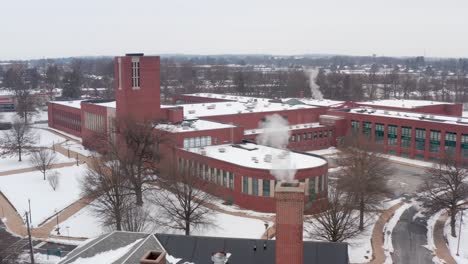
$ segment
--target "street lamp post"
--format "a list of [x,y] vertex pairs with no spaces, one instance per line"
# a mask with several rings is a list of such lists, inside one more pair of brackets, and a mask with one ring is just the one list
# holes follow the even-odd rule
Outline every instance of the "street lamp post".
[[460,243],[461,231],[463,222],[463,218],[464,210],[468,209],[468,208],[464,208],[460,210],[461,212],[460,220],[459,233],[458,238],[457,251],[456,256],[459,256],[459,249]]
[[60,235],[60,231],[59,220],[59,212],[56,210],[55,209],[56,213],[57,228],[56,231],[57,229],[57,235]]
[[29,213],[29,221],[32,227],[32,221],[31,206],[31,202],[29,197],[28,199]]

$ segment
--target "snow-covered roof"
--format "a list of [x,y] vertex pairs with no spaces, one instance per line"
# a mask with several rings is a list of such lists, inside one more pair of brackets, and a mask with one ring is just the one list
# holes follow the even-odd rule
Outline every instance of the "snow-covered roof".
[[226,94],[206,93],[194,93],[192,94],[185,94],[183,95],[190,96],[200,97],[209,98],[222,99],[227,100],[241,102],[248,102],[256,100],[259,101],[263,101],[267,102],[272,99],[268,98],[262,98],[245,96],[231,95]]
[[359,102],[357,103],[363,105],[380,106],[389,107],[410,108],[408,109],[426,106],[444,104],[449,104],[445,102],[430,101],[422,100],[417,100],[395,99],[388,99],[386,100],[379,100],[364,102]]
[[328,99],[323,99],[305,98],[285,98],[287,99],[283,99],[282,101],[287,103],[297,101],[295,102],[300,102],[307,105],[327,107],[340,104],[345,103],[345,101],[332,100]]
[[300,109],[309,108],[317,108],[313,106],[303,105],[292,105],[279,103],[275,103],[261,100],[263,101],[250,102],[246,103],[236,102],[223,102],[196,104],[187,104],[181,105],[184,109],[184,117],[187,119],[193,119],[198,117],[209,116],[226,115],[247,113],[279,111]]
[[349,110],[349,112],[355,114],[368,115],[388,117],[404,119],[415,120],[430,122],[452,124],[456,124],[461,125],[468,126],[468,117],[455,117],[438,115],[424,114],[417,113],[411,112],[393,111],[385,110],[374,109],[364,108],[354,108]]
[[188,151],[226,162],[249,168],[269,170],[278,169],[274,165],[274,159],[283,159],[288,152],[289,154],[290,163],[287,169],[304,169],[322,166],[327,164],[326,160],[324,159],[308,155],[270,147],[251,143],[244,143],[246,144],[228,145],[230,144],[209,146],[201,148],[189,148]]
[[155,128],[159,129],[164,130],[171,132],[178,133],[185,132],[189,132],[205,130],[209,130],[229,128],[236,127],[233,125],[210,121],[197,119],[198,120],[183,121],[182,123],[178,124],[160,124]]
[[81,102],[85,100],[73,100],[71,101],[53,101],[49,102],[52,103],[66,106],[74,108],[81,109]]
[[116,108],[116,101],[112,101],[110,102],[96,103],[96,105],[98,105],[110,108]]
[[[323,125],[319,125],[321,124],[317,122],[315,123],[308,123],[293,125],[288,126],[288,130],[296,130],[309,128],[318,127],[324,127]],[[260,128],[255,128],[257,129],[252,129],[246,130],[244,131],[244,135],[255,134],[260,134],[264,132],[264,129]]]

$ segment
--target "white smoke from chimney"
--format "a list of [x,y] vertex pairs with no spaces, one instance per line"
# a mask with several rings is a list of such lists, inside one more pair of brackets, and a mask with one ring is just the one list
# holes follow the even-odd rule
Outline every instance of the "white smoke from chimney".
[[309,84],[311,91],[312,98],[317,99],[323,99],[323,95],[321,91],[320,92],[320,88],[315,82],[317,75],[318,77],[319,69],[315,68],[310,68],[303,71],[308,75],[309,79]]
[[288,121],[278,114],[273,114],[265,117],[265,120],[258,125],[264,131],[256,138],[257,144],[264,145],[283,150],[280,155],[271,153],[271,168],[270,172],[277,180],[284,181],[292,181],[297,170],[295,166],[292,162],[290,152],[287,148],[290,136]]

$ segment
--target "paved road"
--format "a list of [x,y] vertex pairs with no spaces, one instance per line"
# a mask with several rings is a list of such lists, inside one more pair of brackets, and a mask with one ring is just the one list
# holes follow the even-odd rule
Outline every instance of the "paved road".
[[425,169],[396,163],[392,163],[392,167],[394,170],[393,176],[389,177],[389,185],[393,190],[395,198],[405,194],[410,195],[417,193],[420,186],[424,179]]
[[396,264],[424,264],[433,263],[431,252],[422,246],[427,244],[427,240],[426,236],[427,232],[426,224],[427,218],[416,218],[413,222],[413,218],[417,211],[414,207],[410,207],[401,217],[400,220],[393,230],[392,241],[394,249],[393,262]]

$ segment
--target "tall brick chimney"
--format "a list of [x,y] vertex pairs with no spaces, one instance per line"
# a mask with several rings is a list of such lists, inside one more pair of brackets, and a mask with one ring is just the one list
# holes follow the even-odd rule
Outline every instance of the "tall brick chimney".
[[277,184],[275,192],[276,204],[276,264],[303,264],[303,218],[305,193],[304,184],[296,181],[294,182],[280,182]]

